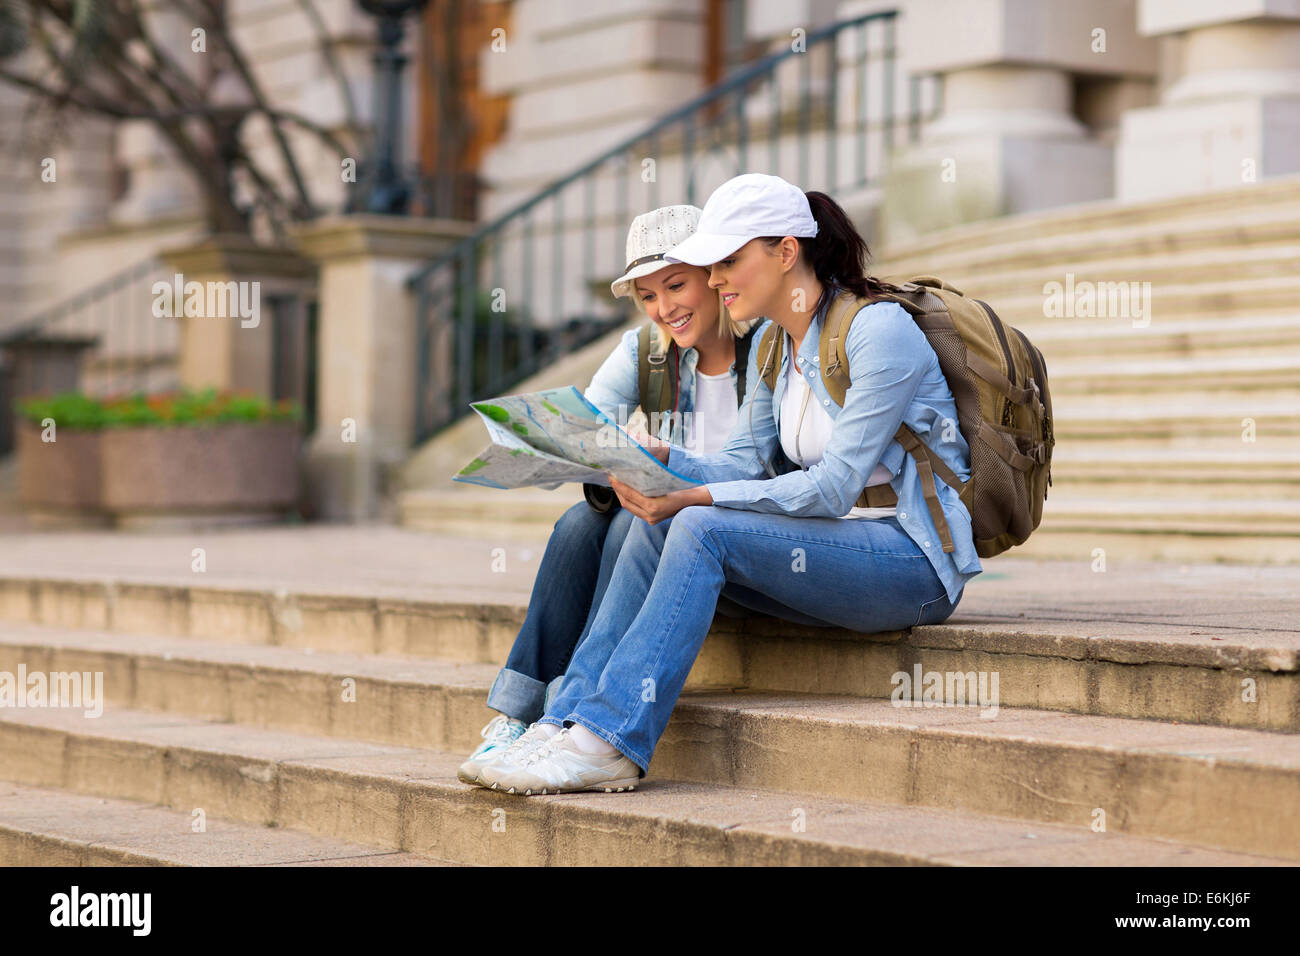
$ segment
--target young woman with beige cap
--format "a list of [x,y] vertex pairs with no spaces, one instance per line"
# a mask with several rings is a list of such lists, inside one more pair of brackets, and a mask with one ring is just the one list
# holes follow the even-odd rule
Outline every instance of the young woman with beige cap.
[[[755,335],[774,325],[784,338],[774,388],[762,379],[757,345],[750,353],[748,393],[737,426],[718,455],[699,455],[674,444],[647,442],[663,462],[701,485],[655,498],[613,482],[624,510],[636,515],[589,633],[569,664],[565,682],[540,722],[564,728],[542,743],[519,747],[482,777],[489,787],[519,794],[632,789],[644,774],[723,596],[757,612],[809,625],[878,632],[942,622],[954,611],[967,581],[981,571],[968,512],[955,491],[940,480],[937,490],[953,543],[946,551],[925,502],[921,474],[893,436],[904,421],[959,477],[969,478],[969,449],[958,428],[954,398],[926,336],[900,306],[876,301],[859,309],[846,338],[850,383],[842,407],[832,400],[820,373],[819,344],[828,305],[843,288],[864,299],[885,286],[865,273],[867,246],[839,205],[823,193],[803,191],[776,176],[745,174],[723,184],[707,201],[695,233],[671,251],[668,258],[710,268],[710,281],[736,320],[769,317]],[[898,501],[890,508],[854,508],[864,486],[888,482]],[[783,451],[788,463],[782,474],[772,474],[771,463]],[[592,737],[605,743],[603,751],[575,741]]]
[[[636,217],[628,234],[625,272],[610,285],[615,298],[629,296],[650,321],[656,346],[648,353],[668,364],[672,403],[654,427],[659,437],[707,455],[719,451],[734,426],[743,392],[748,346],[757,320],[734,324],[721,304],[721,294],[708,286],[708,269],[666,260],[665,253],[692,234],[702,212],[698,207],[676,204]],[[481,732],[484,741],[459,769],[460,780],[476,783],[484,767],[501,757],[514,742],[544,739],[559,728],[533,724],[542,714],[546,699],[561,682],[570,657],[585,637],[609,583],[617,555],[635,517],[629,512],[588,494],[588,500],[574,505],[556,522],[536,576],[525,621],[486,701],[498,713]],[[639,423],[641,344],[650,338],[633,328],[597,371],[585,393],[589,400],[613,421]],[[640,441],[650,439],[632,426]]]

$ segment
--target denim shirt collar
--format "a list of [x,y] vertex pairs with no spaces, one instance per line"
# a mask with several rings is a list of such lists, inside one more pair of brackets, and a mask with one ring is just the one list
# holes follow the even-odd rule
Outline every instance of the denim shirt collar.
[[[814,395],[833,416],[838,409],[830,410],[829,394],[825,387],[820,374],[820,343],[823,321],[830,302],[838,290],[833,289],[825,304],[815,312],[801,343],[797,357],[803,361],[796,366],[808,382]],[[773,391],[772,409],[779,433],[781,403],[784,394],[791,357],[791,337],[785,329],[777,325],[777,331],[786,338],[783,346],[781,364]]]
[[[682,361],[680,372],[680,385],[684,404],[688,403],[693,407],[695,377],[699,360],[699,354],[697,349],[692,347],[685,350]],[[729,368],[729,373],[734,384],[737,378],[736,364],[734,359]]]

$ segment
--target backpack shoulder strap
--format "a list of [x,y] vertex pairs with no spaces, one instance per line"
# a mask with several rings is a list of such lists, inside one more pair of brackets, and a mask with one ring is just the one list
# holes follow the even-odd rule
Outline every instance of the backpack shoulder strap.
[[772,321],[764,333],[759,344],[758,364],[761,380],[768,386],[769,390],[774,392],[776,379],[781,367],[784,338],[781,327]]
[[874,300],[860,299],[844,289],[836,297],[829,308],[819,343],[820,364],[824,383],[833,400],[842,407],[850,382],[849,367],[846,346],[847,336],[854,318],[860,309]]
[[746,394],[747,382],[747,370],[749,353],[754,337],[752,327],[745,335],[736,339],[735,344],[735,365],[737,373],[737,406],[742,405]]
[[638,395],[641,408],[648,418],[651,414],[662,413],[667,407],[668,379],[666,353],[662,350],[658,337],[653,335],[653,323],[647,323],[638,330]]

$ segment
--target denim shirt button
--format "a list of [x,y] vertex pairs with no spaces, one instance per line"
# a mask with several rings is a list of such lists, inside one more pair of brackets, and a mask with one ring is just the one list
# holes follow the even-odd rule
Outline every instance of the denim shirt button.
[[829,399],[824,399],[823,402],[824,405],[829,405]]
[[907,513],[905,512],[900,512],[900,518],[902,519],[906,519],[907,517]]
[[928,540],[924,543],[924,547],[929,548],[932,546],[932,542]]

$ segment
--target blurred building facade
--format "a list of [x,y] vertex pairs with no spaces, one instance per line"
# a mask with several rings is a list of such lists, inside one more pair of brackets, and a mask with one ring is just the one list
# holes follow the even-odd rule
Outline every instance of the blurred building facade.
[[[893,158],[900,189],[944,157],[954,158],[970,190],[948,209],[922,190],[903,218],[915,232],[962,221],[1104,198],[1142,199],[1199,192],[1300,171],[1300,9],[1293,0],[804,0],[508,0],[452,5],[434,0],[408,38],[406,162],[422,169],[434,213],[485,222],[761,56],[833,22],[875,10],[896,10],[899,75],[939,78],[944,109],[926,123],[922,144]],[[77,118],[75,134],[58,144],[59,188],[40,188],[39,171],[13,162],[0,171],[6,242],[0,249],[0,287],[7,325],[178,239],[198,235],[197,192],[158,134],[144,120],[115,123]],[[230,4],[231,23],[272,99],[332,130],[344,126],[344,106],[309,20],[296,0],[243,0]],[[374,22],[351,0],[314,0],[363,122],[370,116]],[[334,157],[304,137],[301,147],[313,191],[324,208],[340,207],[346,196]],[[155,14],[159,36],[183,48],[190,28],[183,18],[160,3]],[[0,84],[0,104],[7,130],[19,130],[24,94]],[[250,150],[271,149],[265,128],[248,130]]]
[[[114,311],[139,312],[123,290],[181,270],[220,277],[264,275],[277,300],[263,341],[183,328],[162,346],[150,387],[208,381],[309,395],[324,422],[351,414],[370,424],[375,444],[332,465],[340,514],[374,511],[376,480],[350,476],[398,467],[474,392],[524,377],[540,329],[598,329],[622,316],[601,285],[622,271],[623,237],[630,217],[657,204],[704,201],[712,187],[741,169],[770,172],[837,195],[887,262],[947,261],[925,239],[964,224],[986,224],[991,231],[966,233],[968,243],[991,245],[998,220],[1111,203],[1111,213],[1080,215],[1100,230],[1123,220],[1124,205],[1174,204],[1300,175],[1300,0],[464,0],[433,0],[408,33],[403,163],[419,180],[414,215],[396,223],[345,215],[348,190],[335,156],[304,137],[300,145],[312,191],[327,214],[274,255],[206,237],[193,184],[148,123],[86,120],[58,147],[58,188],[42,183],[34,161],[1,167],[0,333],[85,293],[82,310],[93,324]],[[297,0],[231,0],[229,15],[260,79],[276,103],[333,130],[347,125],[348,106],[326,64],[318,31]],[[372,120],[374,22],[350,0],[312,0],[362,125]],[[0,84],[0,109],[7,129],[17,128],[25,96]],[[183,45],[190,26],[159,3],[159,33]],[[249,150],[273,150],[267,129],[248,129]],[[487,304],[498,291],[510,303],[499,320]],[[766,56],[792,54],[755,73]]]

